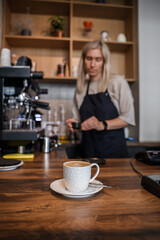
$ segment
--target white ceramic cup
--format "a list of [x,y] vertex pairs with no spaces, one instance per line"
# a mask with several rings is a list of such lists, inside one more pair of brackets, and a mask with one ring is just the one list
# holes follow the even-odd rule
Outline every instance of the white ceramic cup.
[[119,35],[118,33],[117,41],[120,42],[126,42],[126,38],[125,34],[121,33]]
[[[99,173],[100,169],[97,163],[90,164],[89,162],[81,161],[68,161],[70,162],[65,162],[63,165],[63,174],[65,186],[70,192],[78,193],[79,192],[85,191],[88,187],[89,183],[93,181],[97,176]],[[97,170],[93,177],[91,179],[91,168],[94,166],[96,166]]]
[[1,66],[11,66],[11,62],[9,58],[1,58]]
[[2,48],[1,52],[1,56],[5,58],[6,57],[10,57],[11,53],[11,50],[7,48]]
[[1,53],[1,66],[11,66],[11,53],[10,49],[4,48],[2,48]]

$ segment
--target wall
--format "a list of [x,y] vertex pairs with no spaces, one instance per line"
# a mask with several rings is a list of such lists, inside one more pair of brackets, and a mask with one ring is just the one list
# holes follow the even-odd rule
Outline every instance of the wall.
[[139,141],[160,141],[160,79],[160,26],[160,0],[138,0],[138,14],[139,28],[138,32],[139,38],[139,119],[140,123],[139,130]]
[[3,18],[2,9],[2,0],[0,0],[0,49],[1,51],[2,43],[2,16]]
[[[72,117],[72,105],[74,94],[75,88],[75,84],[60,84],[56,83],[58,84],[40,84],[40,88],[49,90],[47,95],[41,95],[41,101],[45,101],[50,103],[52,113],[55,107],[58,109],[56,110],[60,110],[60,105],[64,105],[66,113],[65,117],[67,119]],[[43,120],[46,121],[47,119],[47,111],[44,110],[44,111],[40,109],[41,112],[43,112]]]

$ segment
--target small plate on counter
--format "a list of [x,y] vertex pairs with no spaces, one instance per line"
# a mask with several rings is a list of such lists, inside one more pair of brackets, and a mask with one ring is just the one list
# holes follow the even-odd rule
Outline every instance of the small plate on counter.
[[6,171],[13,170],[23,165],[23,161],[14,159],[8,159],[0,158],[0,171]]

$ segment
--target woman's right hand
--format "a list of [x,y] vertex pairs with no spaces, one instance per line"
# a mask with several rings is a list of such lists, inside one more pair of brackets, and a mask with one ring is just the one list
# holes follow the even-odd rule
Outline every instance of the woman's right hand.
[[72,126],[73,121],[74,122],[77,122],[77,120],[73,119],[67,119],[66,122],[70,131],[74,132],[75,131]]

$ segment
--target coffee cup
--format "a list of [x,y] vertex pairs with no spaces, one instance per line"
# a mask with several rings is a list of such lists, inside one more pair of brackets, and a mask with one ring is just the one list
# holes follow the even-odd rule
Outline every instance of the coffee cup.
[[2,48],[1,53],[1,66],[11,66],[11,53],[10,49],[4,48]]
[[76,130],[80,130],[81,128],[81,123],[79,122],[72,122],[72,128]]
[[117,41],[120,42],[126,42],[126,38],[125,34],[121,33],[120,33],[117,38]]
[[[98,176],[100,169],[97,163],[90,164],[89,162],[81,161],[68,161],[70,162],[65,162],[63,165],[63,174],[65,186],[70,192],[78,193],[79,192],[85,191],[88,187],[89,183],[90,183]],[[93,166],[96,166],[97,170],[93,177],[91,179],[91,170]]]

